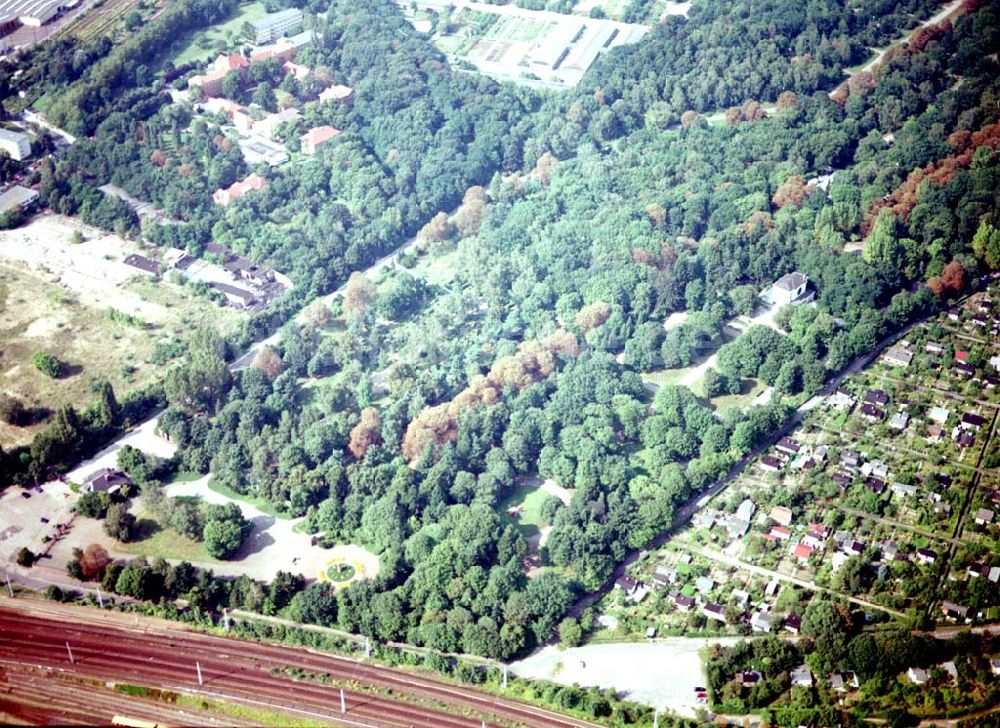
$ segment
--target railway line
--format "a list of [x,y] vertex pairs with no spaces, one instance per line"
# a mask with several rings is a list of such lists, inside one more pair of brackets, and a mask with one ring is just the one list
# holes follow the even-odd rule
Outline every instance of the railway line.
[[[496,726],[538,726],[542,728],[587,728],[593,724],[539,708],[426,677],[299,648],[253,642],[184,631],[144,620],[141,627],[122,621],[122,616],[65,606],[30,604],[18,605],[9,600],[0,600],[0,664],[30,665],[103,680],[116,680],[266,707],[319,721],[378,727],[477,728],[484,723]],[[340,712],[340,688],[344,689],[347,711]],[[292,676],[308,673],[324,679],[296,679]],[[71,665],[65,644],[68,640],[74,653]],[[203,685],[199,683],[195,664],[200,665]]]

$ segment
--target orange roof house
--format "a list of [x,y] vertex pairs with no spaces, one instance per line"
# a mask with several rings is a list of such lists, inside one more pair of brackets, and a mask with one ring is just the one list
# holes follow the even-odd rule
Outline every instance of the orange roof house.
[[300,137],[300,148],[303,154],[313,155],[324,145],[333,138],[342,132],[331,125],[324,125],[311,129]]
[[213,194],[213,201],[217,204],[224,206],[228,205],[232,201],[239,198],[251,191],[258,191],[264,188],[266,182],[260,175],[252,174],[243,180],[235,182],[226,189],[217,189]]

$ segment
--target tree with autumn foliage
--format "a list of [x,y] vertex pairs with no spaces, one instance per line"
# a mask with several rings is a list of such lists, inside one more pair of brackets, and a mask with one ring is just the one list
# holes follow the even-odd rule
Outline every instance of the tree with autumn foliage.
[[927,280],[927,288],[941,300],[945,300],[952,296],[959,294],[964,289],[965,281],[965,269],[959,261],[952,261],[945,266],[940,276],[934,276]]
[[281,357],[272,347],[265,345],[260,348],[253,361],[252,366],[262,371],[272,380],[282,373],[284,366]]
[[362,460],[370,447],[381,442],[381,431],[382,423],[379,411],[372,406],[361,410],[360,419],[356,426],[351,430],[348,448],[353,456],[358,460]]
[[377,289],[374,283],[362,273],[355,271],[350,276],[344,290],[343,297],[343,307],[345,312],[349,314],[363,314],[376,299],[377,295]]

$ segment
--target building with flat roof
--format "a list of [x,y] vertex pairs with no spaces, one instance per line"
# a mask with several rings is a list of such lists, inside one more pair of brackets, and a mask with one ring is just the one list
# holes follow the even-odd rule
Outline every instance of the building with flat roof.
[[6,129],[0,128],[0,151],[6,152],[13,160],[21,161],[31,156],[31,149],[30,138],[25,134],[20,132],[16,132]]
[[290,8],[279,12],[269,14],[258,20],[251,23],[256,43],[270,43],[294,30],[301,28],[303,20],[303,12],[297,8]]
[[265,163],[272,167],[286,162],[290,157],[283,147],[271,141],[252,134],[248,138],[239,140],[238,144],[246,162],[251,165]]
[[68,0],[0,0],[0,26],[6,26],[16,21],[23,25],[30,26],[41,26],[56,17],[60,12],[71,4]]
[[39,198],[39,193],[34,190],[16,185],[11,188],[0,195],[0,214],[6,213],[16,210],[24,210],[34,203]]

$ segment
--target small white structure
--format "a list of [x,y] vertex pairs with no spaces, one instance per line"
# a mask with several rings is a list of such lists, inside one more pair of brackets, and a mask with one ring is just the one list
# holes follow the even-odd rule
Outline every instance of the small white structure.
[[797,271],[794,271],[783,276],[774,283],[771,289],[771,297],[776,305],[781,306],[796,302],[805,297],[806,291],[808,286],[809,280],[805,275]]
[[11,131],[0,127],[0,151],[6,152],[11,158],[17,161],[21,161],[31,156],[31,146],[29,137],[25,133]]
[[907,670],[907,675],[912,682],[917,685],[924,685],[929,679],[929,674],[925,669],[917,667],[912,667]]

